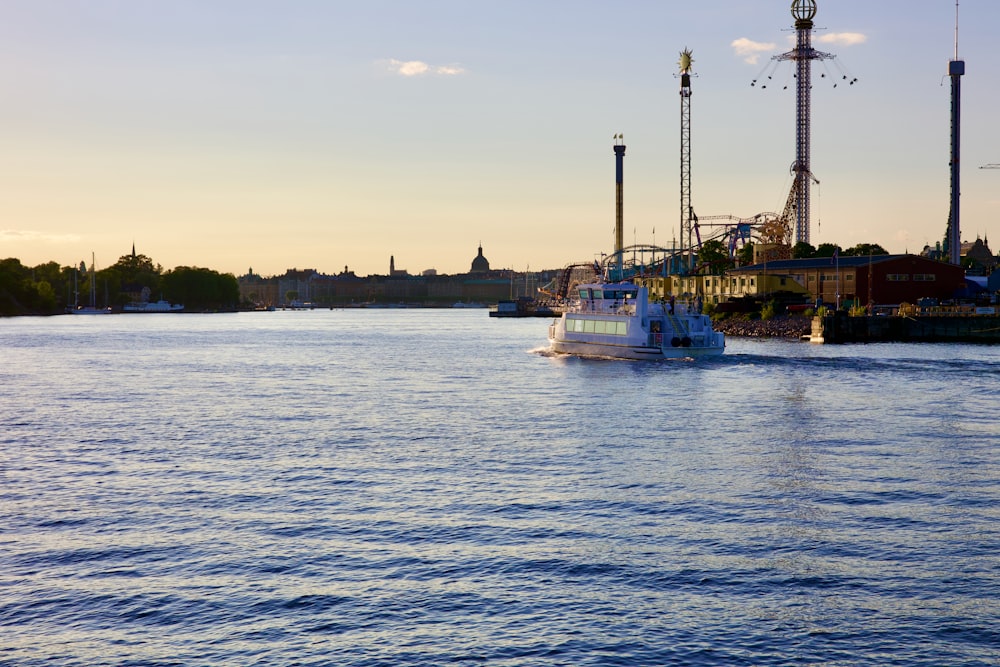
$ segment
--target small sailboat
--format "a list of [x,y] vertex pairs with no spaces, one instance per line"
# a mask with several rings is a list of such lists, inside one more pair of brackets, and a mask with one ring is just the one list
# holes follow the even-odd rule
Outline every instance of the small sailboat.
[[80,315],[101,315],[113,313],[110,306],[101,309],[96,306],[96,281],[95,258],[92,252],[92,261],[89,273],[90,281],[90,305],[81,307],[78,303],[78,296],[77,281],[78,271],[74,276],[74,306],[66,308],[69,314]]

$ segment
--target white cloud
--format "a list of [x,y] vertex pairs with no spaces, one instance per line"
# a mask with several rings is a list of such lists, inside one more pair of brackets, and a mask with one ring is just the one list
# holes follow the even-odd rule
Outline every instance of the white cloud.
[[777,46],[773,43],[765,43],[755,42],[746,38],[740,38],[733,41],[731,45],[734,50],[735,54],[749,64],[757,64],[761,54],[773,51]]
[[75,234],[59,234],[45,233],[27,230],[5,229],[0,229],[0,241],[13,242],[31,242],[54,243],[76,243],[80,241],[80,236]]
[[819,35],[816,39],[817,42],[824,44],[833,44],[843,46],[852,46],[861,44],[867,41],[867,36],[860,33],[844,32],[846,33],[835,33]]
[[407,77],[423,76],[428,74],[432,74],[444,76],[453,76],[462,74],[465,72],[464,68],[452,65],[434,66],[422,61],[417,60],[409,61],[403,61],[395,59],[390,59],[382,61],[390,72]]

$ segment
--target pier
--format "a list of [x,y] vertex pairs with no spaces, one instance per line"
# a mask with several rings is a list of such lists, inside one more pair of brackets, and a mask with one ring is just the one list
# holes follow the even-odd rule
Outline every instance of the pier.
[[990,314],[881,315],[861,316],[850,316],[844,312],[813,318],[808,341],[819,343],[896,342],[951,342],[1000,343],[1000,317],[994,312]]

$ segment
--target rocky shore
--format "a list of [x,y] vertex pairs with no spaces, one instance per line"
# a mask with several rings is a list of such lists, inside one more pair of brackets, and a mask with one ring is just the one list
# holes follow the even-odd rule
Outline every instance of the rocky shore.
[[732,317],[713,322],[714,330],[722,332],[728,336],[770,338],[785,338],[798,339],[810,333],[811,323],[809,318],[802,316],[789,316],[785,315],[765,320],[755,319],[754,320]]

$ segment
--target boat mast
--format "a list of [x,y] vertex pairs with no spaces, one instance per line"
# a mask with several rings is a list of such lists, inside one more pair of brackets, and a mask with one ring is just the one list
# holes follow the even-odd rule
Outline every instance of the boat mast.
[[92,251],[92,261],[90,273],[90,305],[92,308],[96,308],[96,280],[95,257],[94,253]]

